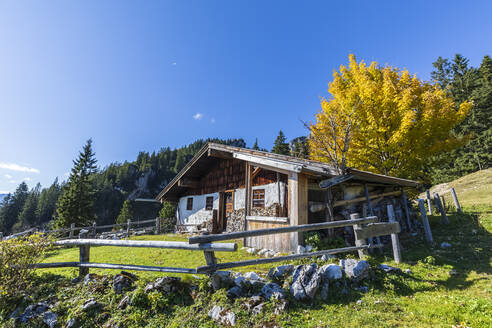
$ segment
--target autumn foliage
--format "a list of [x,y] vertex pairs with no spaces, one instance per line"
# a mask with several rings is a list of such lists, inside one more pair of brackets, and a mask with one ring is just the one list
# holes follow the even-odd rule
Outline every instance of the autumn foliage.
[[455,125],[462,121],[472,106],[468,101],[458,105],[437,85],[422,81],[407,71],[387,66],[382,67],[374,61],[368,66],[362,61],[358,63],[354,55],[350,55],[348,67],[341,65],[339,72],[334,71],[333,80],[329,85],[330,98],[321,100],[321,111],[316,114],[316,123],[310,125],[310,134],[309,143],[312,159],[329,162],[341,170],[350,167],[393,176],[417,179],[425,179],[424,169],[426,161],[431,156],[451,150],[460,145],[463,141],[453,136],[450,132]]

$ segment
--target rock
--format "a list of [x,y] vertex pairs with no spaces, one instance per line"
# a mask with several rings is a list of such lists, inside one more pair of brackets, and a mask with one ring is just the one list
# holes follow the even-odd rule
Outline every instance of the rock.
[[306,250],[302,245],[298,245],[297,248],[297,254],[302,254],[306,252]]
[[241,287],[245,285],[247,281],[243,276],[239,276],[234,279],[234,281],[235,285]]
[[288,302],[287,300],[281,300],[280,302],[276,303],[274,310],[274,314],[278,315],[285,312],[286,308],[287,308]]
[[321,277],[322,277],[323,281],[338,280],[342,278],[342,272],[341,267],[335,264],[329,264],[323,266],[319,269]]
[[252,255],[257,253],[257,250],[254,248],[249,248],[245,251],[249,254],[253,254]]
[[357,306],[358,305],[362,305],[362,300],[360,299],[356,301]]
[[284,265],[273,268],[271,268],[268,274],[268,278],[271,279],[279,280],[283,280],[294,271],[294,265],[288,264],[290,265]]
[[262,312],[265,305],[264,303],[262,303],[258,304],[258,305],[254,307],[252,311],[253,315],[256,315]]
[[369,290],[370,289],[366,286],[362,286],[358,288],[357,289],[357,290],[363,293],[367,293]]
[[48,311],[49,307],[47,303],[45,302],[40,302],[40,303],[29,305],[21,315],[15,320],[19,320],[22,323],[24,323],[31,319],[40,315],[47,311]]
[[131,286],[133,282],[133,280],[127,275],[122,274],[118,274],[114,276],[113,281],[113,289],[115,293],[119,294],[123,293],[123,290]]
[[178,287],[179,283],[181,279],[178,277],[166,277],[168,276],[159,278],[154,282],[148,283],[144,289],[145,292],[148,293],[154,291],[159,291],[163,293],[170,293],[176,291]]
[[235,312],[223,310],[221,306],[216,305],[209,311],[208,315],[214,320],[222,324],[227,325],[234,326],[236,322]]
[[320,294],[321,294],[321,298],[324,300],[326,300],[328,297],[329,285],[329,281],[326,281],[322,283]]
[[306,245],[305,248],[305,252],[309,253],[310,252],[313,250],[313,246],[309,245]]
[[221,288],[228,288],[235,284],[230,271],[217,271],[212,274],[210,278],[213,290],[217,290]]
[[227,293],[228,297],[233,298],[238,298],[242,296],[243,292],[242,288],[238,286],[235,286],[233,287],[227,291]]
[[370,266],[368,262],[364,260],[359,261],[354,259],[345,259],[340,261],[340,265],[343,269],[347,277],[352,279],[356,281],[360,281],[368,277],[370,270]]
[[261,256],[265,254],[265,253],[269,251],[268,249],[261,249],[257,254]]
[[84,284],[84,285],[88,285],[88,284],[96,282],[99,277],[95,274],[94,273],[90,273],[86,275],[83,280]]
[[90,300],[85,301],[83,305],[82,306],[82,310],[84,311],[88,311],[95,308],[99,306],[100,304],[93,299],[88,299]]
[[260,276],[257,273],[253,272],[248,272],[244,274],[244,278],[248,279],[249,280],[260,280]]
[[392,267],[388,265],[384,264],[381,264],[376,267],[386,273],[397,273],[401,272],[401,270],[400,268]]
[[270,250],[263,255],[267,258],[273,257],[278,253],[274,252],[276,251]]
[[300,265],[295,268],[293,275],[293,281],[290,287],[290,292],[296,300],[312,300],[316,293],[319,288],[321,281],[321,276],[319,273],[317,263],[313,263],[309,265]]
[[65,328],[73,328],[78,327],[78,320],[75,318],[70,318],[67,322]]
[[118,309],[125,309],[128,305],[130,303],[130,299],[129,295],[125,295],[120,301],[118,304]]
[[262,287],[261,291],[264,296],[267,300],[270,300],[271,298],[276,299],[285,299],[286,297],[284,290],[277,284],[275,283],[267,283]]
[[55,326],[57,323],[57,316],[55,313],[51,312],[45,312],[43,315],[43,322],[51,328],[55,327]]
[[412,271],[409,269],[405,269],[404,272],[406,274],[412,274]]
[[242,305],[249,311],[250,311],[257,305],[262,302],[262,297],[258,295],[255,295],[251,297]]
[[450,243],[446,242],[442,242],[440,246],[442,247],[440,248],[448,248],[452,246]]
[[453,269],[449,271],[449,274],[452,275],[458,275],[458,272],[454,269]]
[[323,261],[329,261],[331,259],[335,259],[337,258],[333,255],[327,254],[323,255],[321,257],[322,262]]

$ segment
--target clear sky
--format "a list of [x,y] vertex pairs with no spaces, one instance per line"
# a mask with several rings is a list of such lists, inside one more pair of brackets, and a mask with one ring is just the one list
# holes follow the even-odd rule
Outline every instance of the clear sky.
[[437,56],[452,57],[456,52],[465,55],[473,66],[478,65],[485,54],[492,55],[492,1],[486,1],[163,1],[0,1],[0,2],[0,192],[13,191],[20,181],[26,180],[31,187],[38,181],[47,187],[58,175],[62,180],[86,140],[92,136],[100,167],[115,161],[134,160],[139,151],[153,151],[165,146],[178,147],[206,137],[244,138],[250,147],[257,136],[261,147],[270,148],[279,130],[283,130],[289,139],[307,133],[300,120],[310,121],[319,109],[319,97],[327,95],[327,85],[334,69],[347,62],[349,52],[366,61],[376,61],[407,69],[426,81]]

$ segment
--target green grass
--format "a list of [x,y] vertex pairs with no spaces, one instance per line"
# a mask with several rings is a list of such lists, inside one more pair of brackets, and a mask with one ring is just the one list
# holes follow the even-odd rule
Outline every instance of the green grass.
[[[239,327],[272,327],[276,325],[283,327],[452,327],[492,327],[492,192],[492,169],[469,175],[450,184],[455,187],[465,212],[461,215],[449,212],[450,225],[442,225],[440,216],[429,217],[435,243],[429,246],[421,235],[413,236],[401,234],[403,264],[392,263],[390,249],[385,249],[385,254],[367,258],[373,266],[383,263],[411,270],[411,274],[386,274],[376,271],[372,279],[363,283],[369,287],[369,292],[364,294],[348,286],[349,294],[341,294],[341,287],[331,286],[329,299],[325,302],[318,298],[311,304],[303,304],[291,300],[287,310],[277,315],[272,313],[273,303],[267,302],[267,310],[254,317],[241,306],[241,300],[228,300],[223,290],[213,293],[203,286],[207,279],[196,280],[188,276],[185,281],[201,286],[192,294],[193,299],[178,294],[166,298],[161,295],[142,296],[141,289],[131,293],[135,303],[125,310],[120,310],[115,306],[123,296],[114,294],[110,286],[97,291],[68,282],[78,273],[73,269],[38,270],[40,288],[34,299],[44,299],[49,295],[60,300],[55,308],[64,318],[76,316],[86,321],[88,327],[112,321],[119,323],[121,327],[212,327],[217,325],[207,316],[208,310],[217,303],[236,312]],[[187,267],[192,268],[205,264],[203,252],[131,248],[97,247],[91,248],[91,261],[113,263]],[[106,306],[102,312],[90,316],[73,309],[90,296],[96,296]],[[47,262],[78,261],[78,248],[57,250],[45,258]],[[220,261],[224,262],[255,258],[240,250],[232,253],[225,252],[217,253]],[[143,236],[134,239],[159,240],[187,240],[182,236],[165,235],[161,236]],[[266,272],[273,264],[259,266],[238,268],[238,271]],[[140,272],[138,285],[163,274]],[[439,246],[444,240],[453,246],[444,250]],[[90,270],[99,274],[114,273],[116,271]],[[104,313],[111,318],[103,317]]]

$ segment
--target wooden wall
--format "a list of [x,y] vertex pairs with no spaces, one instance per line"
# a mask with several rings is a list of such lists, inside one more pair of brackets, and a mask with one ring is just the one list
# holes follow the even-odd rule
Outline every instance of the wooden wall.
[[[279,251],[283,253],[287,253],[291,251],[290,240],[290,233],[282,233],[284,234],[279,234],[245,238],[247,239],[246,243],[248,247],[252,247],[258,249],[264,248]],[[283,227],[289,226],[289,223],[264,222],[254,221],[248,221],[248,230],[252,230]]]

